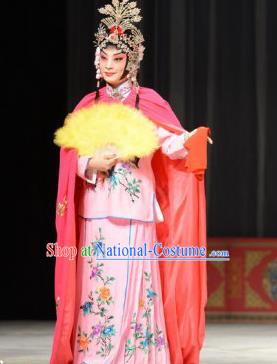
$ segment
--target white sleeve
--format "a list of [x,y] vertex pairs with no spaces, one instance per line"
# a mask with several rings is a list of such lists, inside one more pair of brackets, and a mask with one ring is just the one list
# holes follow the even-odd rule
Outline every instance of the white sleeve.
[[188,150],[184,147],[184,144],[188,138],[189,134],[188,130],[179,135],[178,135],[167,130],[159,126],[158,128],[157,126],[157,132],[159,139],[162,151],[165,154],[171,159],[184,159],[186,158],[188,154]]
[[87,178],[86,174],[87,170],[88,164],[91,158],[90,156],[82,156],[78,158],[78,166],[77,173],[79,177],[80,177],[89,183],[94,184],[96,184],[97,174],[97,170],[93,169],[93,171],[91,179]]

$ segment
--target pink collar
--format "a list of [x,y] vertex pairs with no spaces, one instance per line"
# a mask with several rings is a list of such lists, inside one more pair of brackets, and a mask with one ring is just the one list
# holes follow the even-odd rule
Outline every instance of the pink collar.
[[106,87],[106,93],[109,97],[122,101],[126,99],[129,95],[132,89],[132,83],[128,80],[126,80],[118,86],[114,88],[109,84],[107,82]]

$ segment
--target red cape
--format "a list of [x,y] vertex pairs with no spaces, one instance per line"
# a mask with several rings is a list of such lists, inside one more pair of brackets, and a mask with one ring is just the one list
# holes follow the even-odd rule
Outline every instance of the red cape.
[[[156,194],[165,219],[162,223],[157,223],[157,233],[158,241],[168,246],[176,245],[189,246],[206,246],[206,215],[204,173],[207,166],[207,136],[210,130],[201,126],[196,134],[189,139],[186,145],[189,152],[187,160],[171,160],[159,150],[154,154],[152,165],[156,180]],[[171,364],[199,364],[199,354],[203,343],[205,331],[205,307],[207,299],[206,261],[159,261],[167,336],[170,350]],[[50,364],[73,364],[73,330],[75,303],[76,260],[58,257],[56,261],[55,274],[55,294],[57,313],[52,352]],[[61,148],[56,217],[57,243],[63,247],[77,245],[78,228],[76,211],[78,202],[80,186],[80,180],[77,176],[77,160],[78,156],[76,150]],[[154,91],[147,88],[141,88],[139,108],[144,114],[158,125],[178,134],[184,132],[183,128],[167,102]],[[95,93],[90,93],[80,101],[75,110],[89,106],[94,102]],[[135,106],[135,94],[134,89],[124,103]],[[103,87],[100,91],[100,99],[104,102],[110,102]]]

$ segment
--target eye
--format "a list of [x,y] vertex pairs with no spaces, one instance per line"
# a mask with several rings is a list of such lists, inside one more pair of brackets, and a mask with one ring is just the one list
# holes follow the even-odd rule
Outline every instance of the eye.
[[101,60],[106,60],[106,57],[103,55],[100,56]]
[[116,60],[114,61],[119,62],[123,60],[123,57],[118,57],[114,59]]

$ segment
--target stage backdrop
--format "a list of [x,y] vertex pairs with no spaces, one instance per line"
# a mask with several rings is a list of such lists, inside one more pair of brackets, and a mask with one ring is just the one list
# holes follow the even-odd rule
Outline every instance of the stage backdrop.
[[207,319],[213,322],[277,322],[277,239],[255,238],[211,238],[208,240],[209,254],[216,255],[219,250],[221,257],[229,255],[230,261],[212,261],[208,262],[208,302],[206,310],[207,314]]

